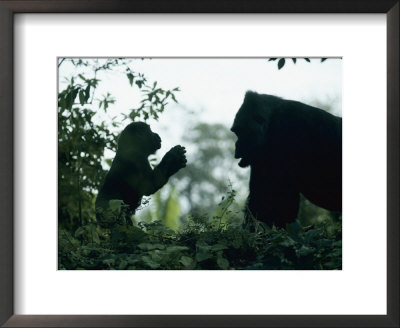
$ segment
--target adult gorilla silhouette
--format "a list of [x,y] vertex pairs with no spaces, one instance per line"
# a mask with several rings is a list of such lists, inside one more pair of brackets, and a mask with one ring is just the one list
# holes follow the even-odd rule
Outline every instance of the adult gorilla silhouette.
[[96,211],[98,220],[100,224],[104,223],[108,226],[114,222],[107,222],[107,215],[104,215],[109,208],[109,200],[122,200],[125,204],[129,205],[130,213],[134,213],[141,202],[142,196],[147,196],[154,193],[167,183],[168,179],[180,169],[186,166],[185,148],[179,145],[172,148],[166,153],[157,167],[153,171],[148,160],[148,156],[156,152],[161,146],[161,139],[158,134],[152,132],[148,124],[141,122],[133,122],[124,129],[119,137],[117,151],[111,167],[99,192],[96,201]]
[[301,193],[313,203],[328,210],[342,211],[342,119],[320,109],[295,101],[286,100],[270,95],[259,94],[250,91],[245,94],[244,102],[237,113],[231,130],[237,135],[238,139],[236,143],[235,158],[241,158],[238,166],[245,167],[250,165],[251,171],[249,188],[248,207],[246,218],[253,217],[270,225],[274,224],[280,227],[284,227],[286,223],[294,220],[297,216],[299,208],[299,194]]

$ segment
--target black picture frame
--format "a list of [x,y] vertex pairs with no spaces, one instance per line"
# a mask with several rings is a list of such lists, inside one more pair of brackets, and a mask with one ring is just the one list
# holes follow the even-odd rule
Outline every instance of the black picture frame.
[[[54,0],[0,0],[0,136],[0,323],[5,327],[236,327],[399,327],[399,159],[399,0],[393,0],[194,0],[190,1],[179,0]],[[13,299],[13,185],[14,167],[13,156],[14,152],[13,133],[13,17],[15,13],[384,13],[387,17],[387,243],[387,315],[258,315],[250,316],[210,315],[114,315],[14,315]]]

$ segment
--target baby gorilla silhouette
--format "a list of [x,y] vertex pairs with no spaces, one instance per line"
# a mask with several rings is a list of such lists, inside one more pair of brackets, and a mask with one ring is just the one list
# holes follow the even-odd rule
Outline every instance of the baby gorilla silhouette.
[[105,215],[109,209],[110,200],[122,200],[125,204],[129,205],[129,214],[133,214],[140,204],[143,196],[148,196],[154,193],[167,183],[168,179],[179,170],[186,166],[185,148],[179,145],[172,148],[166,153],[157,167],[153,171],[148,160],[148,156],[155,153],[161,146],[161,139],[158,134],[152,132],[148,124],[141,122],[133,122],[124,129],[119,137],[117,151],[111,167],[99,192],[96,201],[96,215],[100,225],[109,226],[116,223],[106,219],[111,216]]

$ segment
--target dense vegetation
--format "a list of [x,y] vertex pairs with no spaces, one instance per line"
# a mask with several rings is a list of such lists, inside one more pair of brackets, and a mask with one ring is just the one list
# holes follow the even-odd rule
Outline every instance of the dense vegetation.
[[[116,226],[111,229],[102,229],[97,225],[94,208],[96,194],[110,164],[111,158],[105,158],[105,150],[115,152],[118,133],[128,123],[135,120],[157,120],[167,107],[169,101],[177,102],[176,95],[180,88],[168,90],[161,88],[156,81],[149,82],[143,73],[133,71],[135,60],[117,59],[61,59],[58,66],[69,65],[70,76],[59,75],[66,80],[59,84],[58,107],[58,255],[59,269],[119,269],[341,269],[341,222],[315,210],[311,214],[305,205],[297,222],[287,225],[286,229],[270,228],[254,220],[251,228],[242,228],[243,212],[243,200],[215,171],[234,172],[230,156],[233,152],[233,134],[221,125],[216,126],[200,122],[196,124],[184,140],[197,146],[187,168],[178,174],[162,191],[152,195],[152,207],[146,208],[148,200],[143,201],[143,211],[138,209],[133,226]],[[118,116],[108,117],[109,108],[118,101],[108,92],[98,97],[97,92],[102,81],[110,73],[125,76],[128,84],[142,95],[139,105]],[[126,213],[125,204],[115,200],[112,205],[116,218]],[[188,206],[184,211],[179,203],[183,199]],[[243,178],[238,171],[237,180]],[[218,201],[225,193],[222,200],[217,206]]]
[[[341,269],[342,256],[341,249],[341,222],[333,224],[322,223],[314,226],[304,227],[297,222],[287,225],[286,229],[270,228],[256,221],[254,230],[244,229],[235,214],[229,211],[232,194],[218,206],[214,217],[190,217],[184,225],[177,231],[172,230],[160,221],[153,221],[148,223],[140,222],[132,226],[117,226],[110,230],[102,230],[94,224],[82,226],[72,233],[64,229],[59,229],[59,269],[65,269],[193,269],[311,269]],[[123,208],[116,208],[116,216],[122,214]]]

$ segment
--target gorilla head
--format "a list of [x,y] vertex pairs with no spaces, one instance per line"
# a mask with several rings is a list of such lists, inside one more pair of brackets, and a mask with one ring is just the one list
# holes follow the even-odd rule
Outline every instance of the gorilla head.
[[266,135],[273,110],[273,109],[280,105],[280,98],[267,95],[262,95],[252,92],[247,92],[243,103],[236,114],[231,131],[235,133],[238,138],[235,149],[235,158],[241,158],[238,166],[246,167],[257,162],[257,160],[264,150],[266,141]]
[[117,153],[123,158],[127,159],[136,157],[139,152],[143,156],[148,156],[155,153],[159,149],[161,148],[161,140],[160,136],[156,133],[152,132],[150,126],[143,122],[133,122],[126,127],[122,132],[118,140],[118,149]]

